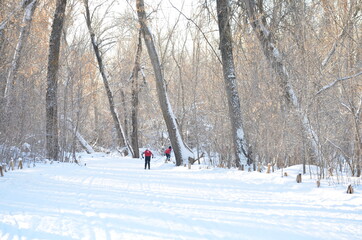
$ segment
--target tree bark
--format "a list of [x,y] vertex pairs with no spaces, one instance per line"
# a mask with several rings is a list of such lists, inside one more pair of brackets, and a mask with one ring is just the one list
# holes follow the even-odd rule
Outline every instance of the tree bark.
[[217,11],[220,41],[220,48],[222,59],[223,73],[228,100],[229,116],[231,122],[233,139],[234,147],[235,163],[238,168],[242,164],[246,164],[250,165],[252,162],[247,142],[245,138],[244,130],[242,120],[242,115],[239,96],[237,87],[237,83],[233,57],[232,42],[232,38],[229,20],[230,18],[230,6],[229,0],[217,0]]
[[51,35],[50,34],[49,51],[48,61],[47,80],[46,103],[46,142],[47,158],[57,161],[58,159],[59,146],[58,139],[58,131],[57,108],[57,87],[58,89],[57,75],[59,67],[60,43],[65,14],[67,0],[57,0],[56,4],[56,8],[53,21]]
[[140,59],[142,51],[141,31],[139,32],[137,48],[134,66],[132,74],[132,113],[131,111],[132,127],[131,140],[133,149],[136,149],[134,157],[139,159],[139,153],[138,148],[139,150],[138,137],[138,123],[139,101],[139,83],[138,74],[140,70]]
[[93,47],[94,53],[95,53],[98,65],[106,91],[108,97],[109,105],[111,113],[115,126],[117,134],[118,144],[121,147],[126,146],[130,152],[133,157],[134,155],[134,151],[131,146],[128,142],[126,138],[125,134],[120,122],[118,115],[116,111],[114,102],[113,98],[113,94],[110,88],[103,61],[99,47],[99,45],[96,40],[94,31],[93,30],[91,24],[91,18],[89,9],[88,0],[84,0],[84,2],[86,13],[86,20],[91,40],[91,43]]
[[182,139],[176,120],[175,116],[172,109],[167,93],[164,78],[161,69],[160,61],[156,50],[152,35],[147,25],[146,20],[146,16],[144,4],[144,0],[137,0],[136,3],[137,12],[141,29],[151,62],[152,64],[156,79],[156,83],[159,102],[168,131],[170,139],[174,152],[176,160],[176,165],[179,166],[184,163],[188,163],[189,157],[194,158],[193,153],[185,144]]

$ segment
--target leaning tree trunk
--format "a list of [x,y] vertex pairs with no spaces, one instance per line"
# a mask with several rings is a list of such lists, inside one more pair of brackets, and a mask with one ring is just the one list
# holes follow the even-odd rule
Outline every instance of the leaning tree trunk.
[[[19,5],[3,19],[4,20],[0,22],[0,37],[2,36],[6,27],[9,22],[11,22],[12,18],[21,11],[25,9],[28,4],[29,4],[30,0],[21,0]],[[3,0],[0,0],[0,4],[1,6],[1,1]]]
[[138,123],[139,101],[139,83],[138,74],[140,70],[140,60],[142,49],[142,47],[141,32],[139,32],[137,48],[134,66],[131,77],[132,79],[132,110],[131,114],[132,122],[132,126],[131,141],[133,149],[136,149],[134,157],[139,159],[138,131]]
[[48,62],[47,79],[46,104],[46,141],[47,159],[58,160],[59,145],[58,140],[58,132],[57,109],[57,90],[58,86],[57,79],[57,75],[59,67],[60,43],[65,14],[67,0],[57,0],[52,29],[50,37]]
[[168,131],[171,143],[172,144],[176,160],[176,165],[179,166],[184,163],[188,163],[188,158],[194,158],[193,153],[186,145],[183,141],[177,124],[176,119],[169,101],[159,59],[154,43],[152,35],[146,23],[146,16],[144,4],[144,0],[137,0],[136,3],[137,10],[139,21],[144,39],[156,78],[156,83],[159,102]]
[[28,36],[30,32],[30,28],[32,20],[32,17],[35,11],[37,4],[37,0],[33,0],[26,6],[23,19],[22,25],[19,36],[18,40],[13,57],[12,63],[10,68],[6,82],[4,94],[4,96],[6,100],[6,104],[5,113],[7,113],[8,112],[9,104],[11,104],[13,97],[14,99],[13,93],[15,82],[16,76],[20,65],[20,61],[23,48]]
[[246,0],[245,3],[250,23],[254,31],[255,32],[262,47],[262,49],[268,61],[281,81],[281,85],[283,88],[285,97],[289,105],[289,107],[292,111],[297,113],[303,130],[307,141],[310,144],[313,155],[313,158],[319,162],[321,161],[321,157],[319,149],[319,142],[318,137],[316,133],[312,127],[310,123],[306,113],[302,109],[300,103],[296,94],[290,82],[290,77],[288,72],[282,61],[282,57],[274,41],[272,36],[272,32],[266,26],[267,22],[265,18],[265,14],[261,8],[263,6],[259,6],[259,13],[257,13],[256,5],[255,0]]
[[[8,110],[9,98],[13,96],[9,92],[9,87],[7,83],[9,78],[10,73],[13,75],[12,73],[16,73],[18,68],[20,59],[20,55],[22,48],[23,44],[26,40],[29,30],[31,19],[29,15],[33,15],[34,10],[36,5],[36,0],[32,1],[28,0],[21,0],[19,5],[10,13],[5,18],[0,24],[0,55],[6,38],[3,33],[6,28],[8,23],[11,22],[12,18],[16,15],[21,11],[25,11],[21,33],[19,37],[18,44],[15,51],[10,71],[8,73],[3,82],[0,82],[0,120],[2,123],[0,126],[0,131],[6,132],[6,128],[2,127],[8,125],[4,122],[12,118],[5,113],[9,111]],[[0,57],[0,64],[5,65],[5,59],[6,58]],[[26,17],[29,16],[30,18]],[[5,69],[0,69],[1,70]]]
[[245,138],[243,125],[242,120],[242,116],[239,96],[238,94],[236,77],[234,63],[232,47],[232,38],[229,20],[230,18],[230,6],[229,0],[217,0],[217,11],[218,21],[220,40],[220,49],[222,57],[223,72],[226,90],[228,99],[229,113],[229,117],[231,122],[234,146],[235,162],[236,166],[240,168],[241,164],[251,164],[252,162],[250,154],[248,150],[248,145]]
[[133,157],[134,157],[134,151],[131,146],[128,142],[126,138],[125,134],[120,122],[118,115],[116,111],[114,102],[113,98],[113,94],[110,88],[106,73],[105,68],[99,47],[99,45],[96,40],[94,31],[93,30],[91,24],[91,17],[89,9],[88,0],[84,0],[84,2],[86,13],[86,20],[91,40],[91,41],[98,64],[99,70],[101,74],[106,91],[108,97],[109,105],[111,113],[115,126],[117,134],[118,142],[119,146],[124,147],[122,146],[126,146],[130,152]]

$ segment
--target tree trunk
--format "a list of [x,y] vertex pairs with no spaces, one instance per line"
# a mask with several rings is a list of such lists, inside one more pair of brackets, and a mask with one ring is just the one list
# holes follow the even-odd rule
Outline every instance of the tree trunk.
[[4,98],[6,99],[6,107],[5,111],[7,114],[9,105],[12,101],[13,96],[14,97],[13,91],[14,91],[15,82],[17,73],[20,65],[21,53],[28,36],[30,32],[30,28],[32,20],[32,17],[35,11],[37,4],[37,0],[33,0],[26,6],[23,19],[22,25],[19,36],[17,45],[14,53],[12,62],[8,75],[6,82],[4,94]]
[[272,32],[267,28],[266,23],[265,14],[261,8],[263,6],[258,6],[260,13],[257,13],[256,5],[255,0],[246,0],[245,3],[250,23],[254,31],[255,32],[262,47],[263,52],[269,63],[277,75],[280,79],[284,92],[285,97],[289,105],[289,107],[292,111],[297,113],[303,130],[305,135],[306,141],[309,142],[313,155],[312,157],[319,162],[321,161],[321,158],[319,150],[319,142],[318,137],[311,125],[308,118],[306,113],[301,109],[300,103],[296,94],[290,82],[290,78],[289,74],[282,61],[282,57],[274,41],[272,36]]
[[[13,90],[14,88],[16,74],[18,70],[20,64],[20,60],[22,49],[27,38],[29,34],[32,17],[36,7],[37,0],[29,1],[22,0],[18,6],[0,23],[0,53],[3,57],[4,53],[1,51],[4,44],[6,38],[3,33],[6,26],[11,20],[14,16],[18,14],[21,10],[25,11],[23,22],[19,36],[17,45],[14,53],[12,63],[10,69],[7,73],[7,77],[4,69],[0,69],[4,73],[0,75],[0,122],[1,120],[0,132],[4,132],[9,131],[8,124],[14,113],[14,111],[9,111],[10,104],[14,98]],[[0,56],[0,64],[4,64],[2,65],[5,66],[5,57],[3,60]],[[4,77],[2,80],[2,75]]]
[[220,49],[222,57],[223,73],[228,100],[229,112],[229,117],[231,122],[233,138],[235,159],[235,165],[239,167],[243,164],[251,164],[252,160],[248,148],[244,133],[244,130],[242,122],[242,116],[237,86],[236,76],[234,64],[232,45],[232,39],[230,25],[229,21],[230,17],[230,7],[229,0],[217,0],[217,11],[220,41]]
[[122,147],[126,146],[130,152],[132,156],[134,156],[134,152],[131,145],[129,144],[127,140],[123,129],[120,122],[118,115],[116,111],[114,102],[113,98],[113,94],[110,88],[105,69],[101,55],[100,49],[95,37],[95,33],[93,31],[91,24],[91,18],[88,4],[88,0],[84,0],[84,3],[86,11],[86,20],[91,40],[91,41],[98,64],[99,70],[101,74],[102,78],[106,91],[108,97],[109,105],[111,113],[115,126],[117,134],[118,144],[121,148]]
[[139,150],[138,139],[138,123],[139,101],[139,86],[138,73],[140,70],[140,60],[142,49],[141,30],[139,33],[138,42],[135,60],[134,66],[132,74],[132,111],[131,115],[132,121],[132,131],[131,136],[132,146],[134,150],[135,148],[135,153],[134,157],[139,159],[139,153],[138,148]]
[[183,141],[177,124],[176,119],[169,101],[159,59],[154,43],[152,35],[146,23],[146,16],[144,4],[144,0],[137,0],[136,2],[137,12],[141,29],[148,52],[153,68],[155,74],[157,90],[159,101],[163,115],[168,131],[170,139],[174,152],[176,160],[176,165],[179,166],[184,163],[188,163],[189,157],[193,158],[193,152],[187,147]]
[[58,132],[57,109],[57,90],[58,86],[57,79],[57,75],[59,67],[60,43],[65,14],[67,0],[57,0],[56,4],[56,8],[50,37],[48,62],[47,79],[46,104],[46,141],[47,159],[58,160],[59,145],[58,140]]
[[[26,7],[29,3],[30,0],[21,0],[19,5],[10,13],[9,13],[7,17],[5,17],[1,23],[0,21],[0,38],[3,34],[4,30],[6,27],[6,26],[17,13],[18,15],[18,12],[26,8]],[[1,2],[1,0],[0,0],[0,4]]]

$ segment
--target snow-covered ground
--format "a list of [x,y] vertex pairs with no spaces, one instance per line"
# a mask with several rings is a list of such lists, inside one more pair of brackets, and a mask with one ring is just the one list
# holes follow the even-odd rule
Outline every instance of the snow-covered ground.
[[86,240],[121,239],[186,239],[279,239],[297,240],[322,239],[362,239],[362,201],[361,186],[356,186],[354,194],[345,194],[346,185],[329,185],[327,181],[322,181],[321,188],[316,187],[315,180],[305,175],[301,184],[295,183],[295,177],[299,170],[299,166],[287,169],[289,177],[281,177],[281,171],[270,174],[223,169],[201,169],[196,165],[190,170],[184,167],[175,167],[171,164],[165,164],[161,158],[151,159],[151,170],[143,170],[143,160],[126,158],[97,153],[92,155],[84,156],[81,160],[83,166],[63,163],[39,164],[34,168],[27,168],[6,173],[0,180],[0,240],[17,239],[21,240],[38,239],[54,240],[61,239],[82,239]]

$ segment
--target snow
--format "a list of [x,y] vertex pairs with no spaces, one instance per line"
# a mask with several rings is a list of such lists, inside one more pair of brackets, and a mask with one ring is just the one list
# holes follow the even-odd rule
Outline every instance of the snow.
[[[182,157],[182,164],[184,164],[188,163],[188,159],[191,158],[195,158],[193,152],[186,147],[184,141],[183,141],[179,131],[178,125],[176,121],[176,117],[173,112],[171,102],[170,104],[169,99],[167,91],[165,91],[165,96],[168,114],[171,116],[171,119],[173,123],[173,126],[175,126],[175,131],[177,140],[177,144],[179,144],[180,149]],[[166,89],[166,87],[163,88]]]
[[91,155],[83,155],[80,160],[81,166],[68,163],[39,164],[34,168],[29,168],[7,172],[0,180],[0,240],[19,239],[23,240],[36,239],[143,239],[297,239],[362,239],[362,195],[359,186],[355,186],[355,194],[345,194],[346,185],[333,185],[327,180],[322,181],[321,188],[316,188],[315,179],[310,179],[309,174],[303,176],[303,183],[297,184],[294,177],[302,170],[301,165],[283,170],[288,173],[288,177],[282,177],[282,172],[278,171],[270,174],[226,169],[209,168],[205,165],[193,165],[191,171],[184,167],[176,167],[171,163],[164,163],[164,156],[151,159],[151,170],[143,170],[144,164],[140,159],[123,158],[116,155],[95,153]]

